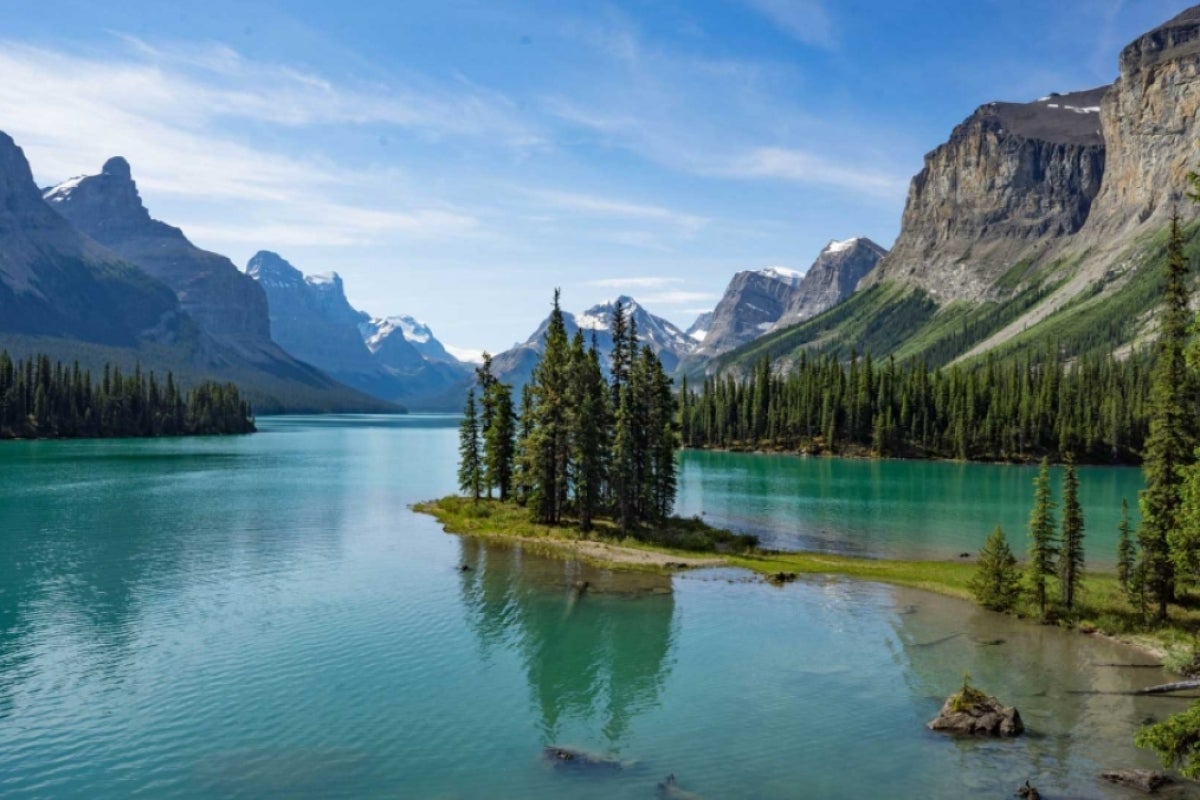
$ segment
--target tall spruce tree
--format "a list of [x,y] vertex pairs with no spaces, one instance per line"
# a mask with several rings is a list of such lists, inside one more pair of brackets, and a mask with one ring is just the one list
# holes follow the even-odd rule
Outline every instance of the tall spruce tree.
[[1140,496],[1142,522],[1139,532],[1141,558],[1145,565],[1149,589],[1161,620],[1167,616],[1168,603],[1174,599],[1176,563],[1187,565],[1193,561],[1196,542],[1180,525],[1181,497],[1186,468],[1192,461],[1196,443],[1196,400],[1195,381],[1185,357],[1189,332],[1189,294],[1187,286],[1188,268],[1183,248],[1183,237],[1178,213],[1172,216],[1166,264],[1165,288],[1150,393],[1149,433],[1146,442],[1143,465],[1146,486]]
[[500,501],[507,501],[512,493],[514,474],[516,419],[512,399],[512,387],[493,378],[485,393],[487,400],[483,407],[490,409],[490,419],[483,431],[484,453],[484,481],[488,488],[489,496],[493,487],[497,488]]
[[485,467],[488,461],[487,438],[487,432],[492,429],[495,412],[494,404],[496,399],[493,387],[498,381],[492,371],[492,357],[486,350],[482,355],[482,363],[475,370],[478,389],[479,407],[479,428],[484,438],[484,461],[485,465],[483,481],[487,497],[491,500],[493,489],[497,485],[493,483],[494,477]]
[[1062,499],[1063,507],[1061,542],[1061,552],[1059,560],[1060,601],[1068,612],[1073,610],[1081,581],[1085,564],[1084,543],[1084,518],[1078,495],[1079,491],[1079,483],[1076,465],[1069,459],[1064,474]]
[[578,330],[572,342],[570,377],[572,403],[576,411],[572,420],[571,442],[572,452],[572,477],[576,510],[582,531],[591,531],[594,519],[599,515],[604,488],[606,463],[609,389],[602,372],[598,355],[594,347],[585,350],[583,333]]
[[556,289],[542,356],[534,371],[530,385],[532,393],[533,427],[530,446],[532,491],[530,498],[534,519],[543,524],[556,525],[561,522],[568,498],[569,487],[571,410],[569,394],[570,348],[560,301],[560,291]]
[[1118,527],[1117,562],[1117,574],[1120,587],[1128,593],[1132,574],[1135,568],[1137,559],[1136,544],[1132,530],[1129,515],[1128,499],[1122,498],[1120,521]]
[[459,430],[459,451],[460,457],[458,473],[459,489],[470,496],[474,502],[478,503],[482,496],[483,474],[480,446],[479,427],[475,392],[472,387],[468,393]]
[[1056,574],[1058,548],[1055,538],[1054,505],[1051,494],[1048,459],[1043,459],[1035,482],[1035,500],[1029,523],[1029,559],[1027,565],[1027,579],[1042,619],[1047,619],[1048,597],[1047,587],[1048,579]]

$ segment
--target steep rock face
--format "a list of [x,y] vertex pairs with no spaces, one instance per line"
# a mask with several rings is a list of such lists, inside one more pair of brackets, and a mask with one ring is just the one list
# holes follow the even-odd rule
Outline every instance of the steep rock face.
[[697,357],[709,357],[732,349],[760,336],[778,321],[791,302],[802,276],[799,272],[777,268],[738,272],[731,281],[713,312],[705,336],[696,351]]
[[698,343],[702,344],[707,337],[711,327],[714,316],[713,311],[701,313],[694,322],[685,332],[687,335]]
[[1147,222],[1161,226],[1176,204],[1183,214],[1193,215],[1192,204],[1183,197],[1189,171],[1196,169],[1200,154],[1197,140],[1200,135],[1200,7],[1194,7],[1131,43],[1122,51],[1119,61],[1120,75],[1102,104],[1101,123],[1108,153],[1106,173],[1085,235],[1111,233],[1126,228],[1144,228]]
[[1083,226],[1103,183],[1106,157],[1100,119],[1101,101],[1109,87],[1046,97],[1032,103],[988,103],[954,129],[949,141],[927,155],[924,167],[911,183],[898,241],[883,262],[860,283],[860,288],[889,280],[916,285],[941,302],[963,299],[977,301],[989,298],[997,280],[1037,243],[1074,234]]
[[140,199],[128,162],[119,156],[107,161],[98,175],[75,178],[46,191],[44,198],[56,211],[89,236],[173,289],[185,311],[211,336],[242,351],[271,347],[267,301],[262,289],[223,256],[196,248],[179,229],[152,218]]
[[172,291],[82,234],[43,203],[24,153],[8,135],[0,133],[0,333],[72,338],[110,345],[134,346],[143,340],[169,344],[179,336],[181,326],[189,325]]
[[[684,358],[696,348],[696,342],[672,323],[649,312],[632,298],[623,296],[616,300],[594,306],[579,315],[564,312],[564,321],[568,336],[572,337],[581,329],[590,342],[594,339],[606,371],[611,359],[612,346],[611,319],[617,303],[621,303],[637,330],[639,345],[648,345],[660,360],[668,373],[673,372]],[[493,371],[500,380],[513,385],[518,395],[521,388],[528,382],[544,348],[544,339],[549,323],[548,317],[525,342],[495,356],[493,360]]]
[[848,297],[864,277],[873,270],[887,253],[886,249],[865,237],[856,237],[842,241],[831,241],[822,251],[796,287],[789,304],[771,329],[778,329],[807,320],[833,307]]
[[[335,273],[307,276],[276,253],[261,251],[248,262],[247,274],[263,288],[268,296],[272,336],[292,354],[323,369],[338,380],[369,395],[419,410],[459,410],[470,370],[456,362],[427,359],[405,336],[403,325],[375,325],[368,314],[352,307],[345,295],[343,279]],[[426,326],[428,338],[436,342]]]
[[259,251],[248,263],[246,273],[260,285],[268,298],[270,329],[273,339],[289,353],[332,374],[371,371],[375,368],[370,353],[358,332],[359,315],[346,300],[341,279],[335,274],[328,277],[307,277],[278,254],[268,251]]

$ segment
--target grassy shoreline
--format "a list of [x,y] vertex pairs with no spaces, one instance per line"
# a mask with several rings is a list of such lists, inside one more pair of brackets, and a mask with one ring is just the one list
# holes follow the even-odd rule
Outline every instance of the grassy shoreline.
[[[484,500],[475,505],[469,499],[452,496],[413,505],[413,510],[436,517],[446,532],[511,543],[516,541],[550,557],[573,557],[619,569],[641,569],[663,572],[700,567],[725,566],[744,569],[767,578],[789,580],[798,575],[830,575],[914,588],[973,602],[969,584],[976,565],[970,560],[921,560],[875,559],[805,551],[765,551],[753,546],[751,537],[740,537],[696,520],[673,519],[659,529],[639,531],[635,537],[623,536],[613,523],[601,520],[588,535],[573,526],[552,527],[532,523],[526,510],[513,504]],[[1055,624],[1089,634],[1100,634],[1138,648],[1160,659],[1173,647],[1193,645],[1200,628],[1200,604],[1172,606],[1170,620],[1160,626],[1145,626],[1111,573],[1090,572],[1085,575],[1077,611],[1068,619],[1060,619]],[[1015,615],[1035,622],[1027,608]]]

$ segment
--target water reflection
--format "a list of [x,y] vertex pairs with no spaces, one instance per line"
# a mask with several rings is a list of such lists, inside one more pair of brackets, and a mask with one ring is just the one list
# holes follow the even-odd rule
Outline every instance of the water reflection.
[[545,559],[527,554],[521,546],[505,547],[465,538],[461,539],[461,560],[468,568],[461,576],[462,593],[485,659],[499,647],[513,647],[519,652],[546,743],[557,741],[569,721],[582,721],[603,738],[610,750],[617,751],[633,717],[655,706],[671,669],[676,627],[670,578],[647,573],[614,572],[573,561]]

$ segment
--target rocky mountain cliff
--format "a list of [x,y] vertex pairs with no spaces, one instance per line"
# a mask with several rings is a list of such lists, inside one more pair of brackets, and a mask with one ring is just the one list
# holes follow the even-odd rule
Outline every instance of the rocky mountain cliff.
[[271,340],[266,298],[260,287],[237,269],[228,258],[195,247],[179,229],[152,218],[140,199],[128,162],[119,156],[106,161],[99,175],[76,177],[44,192],[46,202],[80,230],[175,291],[184,310],[211,336],[253,358],[275,358],[280,355]]
[[8,135],[0,133],[0,333],[69,338],[131,348],[146,342],[170,345],[191,327],[172,291],[88,238],[43,203],[24,153]]
[[763,334],[777,322],[791,302],[803,275],[797,271],[771,268],[761,270],[743,271],[735,274],[709,318],[704,337],[695,351],[695,358],[705,358],[730,350]]
[[801,351],[847,353],[849,349],[922,358],[934,364],[973,358],[991,350],[1002,356],[1037,349],[1052,340],[1067,354],[1122,352],[1145,341],[1153,326],[1157,273],[1164,256],[1165,231],[1172,209],[1180,211],[1189,240],[1200,240],[1197,206],[1185,197],[1188,173],[1200,164],[1200,9],[1198,5],[1133,41],[1119,55],[1119,77],[1112,86],[1047,96],[1027,103],[992,102],[980,107],[953,131],[948,141],[931,152],[911,184],[898,238],[891,252],[860,283],[852,298],[818,317],[777,331],[717,359],[708,370],[742,372],[765,354],[782,368]]
[[[249,261],[246,272],[267,294],[272,335],[287,351],[327,372],[339,381],[378,398],[419,410],[458,410],[471,370],[448,356],[427,327],[421,327],[410,317],[394,317],[392,322],[372,319],[368,314],[352,307],[345,295],[343,280],[337,273],[307,276],[276,253],[261,250]],[[410,342],[405,334],[406,324],[422,342]],[[421,348],[442,356],[438,358],[425,357]]]
[[856,237],[847,240],[830,242],[821,252],[796,286],[790,302],[771,329],[777,329],[798,323],[816,316],[841,302],[852,294],[862,279],[875,268],[888,251],[866,237]]
[[448,352],[442,342],[437,339],[428,325],[407,314],[387,317],[367,319],[359,324],[360,331],[370,351],[377,354],[392,349],[401,341],[426,360],[454,365],[460,365],[460,361]]
[[[621,296],[615,300],[594,306],[577,315],[564,311],[564,320],[569,338],[582,329],[589,338],[593,335],[606,370],[612,351],[611,319],[617,303],[621,303],[637,331],[639,345],[649,345],[662,362],[668,373],[675,371],[686,356],[696,349],[696,341],[668,321],[649,312],[635,300],[627,296]],[[528,382],[544,348],[544,337],[550,321],[548,316],[526,341],[494,357],[493,371],[499,379],[513,385],[518,397],[521,388]]]

